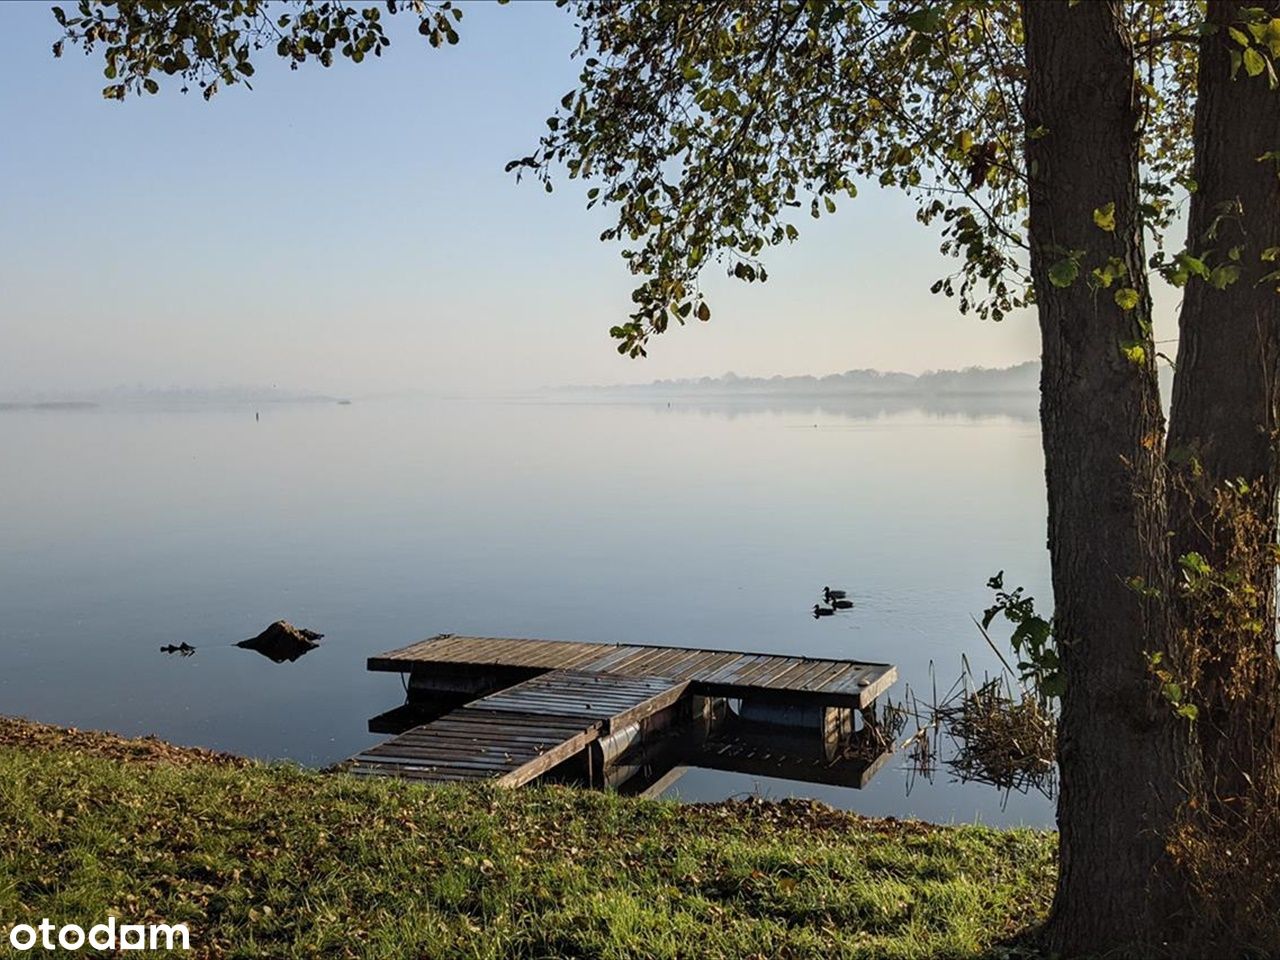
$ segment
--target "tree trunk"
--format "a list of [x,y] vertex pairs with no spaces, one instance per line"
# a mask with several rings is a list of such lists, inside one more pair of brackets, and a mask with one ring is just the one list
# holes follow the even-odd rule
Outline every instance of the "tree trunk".
[[[1057,636],[1065,681],[1060,720],[1060,871],[1048,936],[1051,948],[1069,954],[1145,955],[1170,934],[1163,837],[1182,795],[1179,786],[1186,757],[1184,738],[1168,704],[1157,703],[1145,653],[1166,648],[1169,622],[1162,605],[1129,584],[1132,577],[1159,588],[1167,578],[1166,513],[1162,478],[1163,424],[1149,326],[1150,306],[1138,213],[1139,106],[1132,47],[1117,1],[1024,0],[1031,264],[1042,335],[1042,424],[1049,511],[1049,540]],[[1125,311],[1116,302],[1114,289],[1092,289],[1089,270],[1111,259],[1122,261],[1128,273],[1115,287],[1132,287],[1139,297],[1136,308]],[[1114,202],[1115,228],[1109,232],[1094,224],[1093,211]],[[1060,263],[1079,250],[1079,277],[1065,287],[1054,284],[1068,278]],[[1135,343],[1146,348],[1136,363],[1124,350]]]
[[[1276,540],[1278,469],[1276,442],[1278,383],[1280,379],[1280,300],[1275,281],[1259,284],[1259,278],[1280,265],[1260,259],[1266,249],[1280,247],[1280,163],[1259,158],[1280,148],[1280,93],[1271,89],[1266,72],[1251,78],[1243,68],[1232,79],[1232,55],[1242,51],[1226,27],[1239,24],[1241,3],[1213,0],[1207,16],[1217,29],[1200,40],[1194,140],[1196,190],[1191,197],[1188,233],[1188,251],[1211,266],[1238,264],[1239,279],[1222,289],[1203,279],[1192,279],[1184,291],[1169,440],[1171,466],[1170,517],[1175,558],[1197,551],[1217,570],[1240,563],[1213,512],[1214,489],[1241,478],[1256,488],[1249,502],[1257,512],[1260,552]],[[1218,813],[1245,812],[1251,785],[1265,782],[1276,764],[1280,731],[1280,674],[1275,653],[1275,568],[1262,553],[1249,569],[1261,632],[1224,622],[1220,613],[1192,601],[1181,605],[1182,622],[1202,640],[1205,659],[1195,691],[1205,787]],[[1246,4],[1265,7],[1272,17],[1280,16],[1280,0]]]

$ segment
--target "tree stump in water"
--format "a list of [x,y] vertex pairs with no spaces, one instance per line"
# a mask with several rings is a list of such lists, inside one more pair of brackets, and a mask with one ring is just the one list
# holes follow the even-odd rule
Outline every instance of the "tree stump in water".
[[280,620],[273,623],[257,636],[237,643],[238,647],[252,650],[277,663],[292,662],[318,646],[317,641],[324,635],[311,630],[299,628],[284,620]]

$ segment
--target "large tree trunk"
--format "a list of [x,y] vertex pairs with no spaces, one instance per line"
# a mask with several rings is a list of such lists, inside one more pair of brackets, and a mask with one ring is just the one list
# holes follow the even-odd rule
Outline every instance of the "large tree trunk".
[[[1202,279],[1192,279],[1184,292],[1169,440],[1171,466],[1170,519],[1175,557],[1197,551],[1216,569],[1242,565],[1222,520],[1214,517],[1213,494],[1225,482],[1242,479],[1256,487],[1247,504],[1257,512],[1257,554],[1244,572],[1252,580],[1261,632],[1232,625],[1222,613],[1197,600],[1182,604],[1182,622],[1202,643],[1205,659],[1195,692],[1205,785],[1216,812],[1246,814],[1251,785],[1265,782],[1277,759],[1280,677],[1275,651],[1275,570],[1264,554],[1276,537],[1278,469],[1276,437],[1280,374],[1280,300],[1275,281],[1259,284],[1259,277],[1280,265],[1260,259],[1266,249],[1280,247],[1280,184],[1277,161],[1259,158],[1280,148],[1280,93],[1271,89],[1265,72],[1252,78],[1241,68],[1233,81],[1231,55],[1242,51],[1226,27],[1239,24],[1241,4],[1214,0],[1208,7],[1209,21],[1218,28],[1201,39],[1194,141],[1196,190],[1190,200],[1188,250],[1211,265],[1237,263],[1240,277],[1222,290]],[[1246,4],[1267,7],[1272,17],[1280,15],[1280,0]]]
[[[1065,679],[1060,722],[1060,873],[1048,934],[1052,948],[1070,954],[1148,955],[1152,945],[1168,936],[1164,835],[1178,804],[1186,749],[1169,705],[1157,703],[1145,653],[1166,648],[1169,632],[1163,607],[1129,584],[1131,577],[1160,588],[1167,577],[1166,514],[1162,480],[1163,426],[1152,345],[1141,319],[1151,315],[1138,213],[1138,104],[1131,43],[1117,2],[1025,1],[1023,11],[1029,77],[1026,104],[1032,270],[1042,335],[1042,423],[1049,507],[1049,539],[1057,636]],[[1090,269],[1114,257],[1124,263],[1140,304],[1127,312],[1117,305],[1112,289],[1093,290],[1086,280]],[[1083,251],[1078,279],[1063,288],[1052,283],[1049,270],[1071,251]],[[1109,233],[1094,223],[1093,210],[1115,203],[1115,230]],[[1145,344],[1145,357],[1134,363],[1123,346]]]

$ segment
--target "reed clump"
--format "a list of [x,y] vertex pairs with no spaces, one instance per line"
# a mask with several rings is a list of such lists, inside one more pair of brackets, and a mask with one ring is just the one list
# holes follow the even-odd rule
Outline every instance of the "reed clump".
[[932,699],[923,702],[909,689],[901,709],[916,720],[916,731],[899,745],[913,773],[929,779],[943,766],[961,781],[983,783],[1008,792],[1026,793],[1035,790],[1053,798],[1057,788],[1057,717],[1048,701],[1013,683],[1007,674],[976,680],[965,661],[963,673],[941,698],[934,689]]
[[966,686],[956,700],[939,708],[938,717],[956,747],[946,764],[964,780],[985,783],[1001,789],[1023,792],[1035,789],[1052,796],[1056,785],[1056,761],[1057,727],[1056,718],[1038,697],[1015,691],[1005,677],[995,677],[973,687]]

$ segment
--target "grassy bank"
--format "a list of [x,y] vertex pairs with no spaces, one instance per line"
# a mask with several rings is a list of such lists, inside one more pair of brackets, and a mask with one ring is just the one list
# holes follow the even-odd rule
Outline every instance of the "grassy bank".
[[407,960],[417,957],[1005,957],[1005,944],[1042,918],[1052,886],[1052,835],[862,819],[815,804],[747,802],[686,806],[551,788],[513,792],[459,787],[432,789],[261,765],[203,752],[0,719],[0,953],[14,922],[97,923],[112,913],[125,922],[187,922],[192,934],[192,957],[351,957]]

